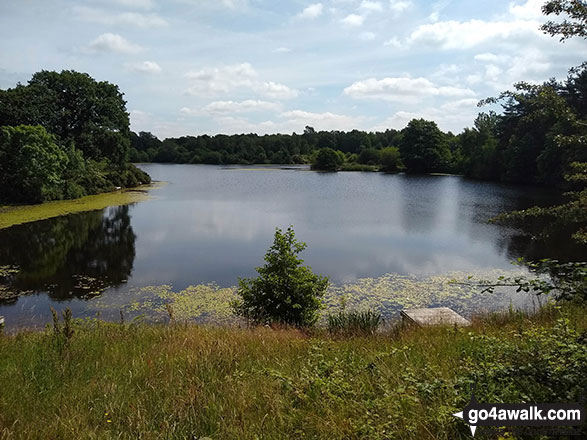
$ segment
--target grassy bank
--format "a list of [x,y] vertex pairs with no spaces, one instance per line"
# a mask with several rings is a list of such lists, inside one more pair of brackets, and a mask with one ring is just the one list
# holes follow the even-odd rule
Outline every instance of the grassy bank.
[[[321,330],[308,333],[290,329],[245,329],[183,325],[110,324],[98,321],[75,323],[71,337],[65,329],[0,337],[0,439],[134,438],[149,439],[179,439],[209,437],[213,439],[450,439],[471,438],[466,424],[450,415],[463,408],[470,398],[469,384],[477,382],[477,398],[486,402],[574,401],[586,390],[587,352],[587,315],[583,307],[548,307],[531,316],[515,312],[478,318],[471,328],[395,329],[370,337],[336,339]],[[499,438],[480,427],[476,438]]]
[[138,202],[148,199],[149,195],[148,191],[158,187],[162,183],[153,183],[155,184],[143,185],[135,188],[120,190],[114,192],[99,194],[71,200],[63,200],[34,205],[4,206],[0,206],[0,229],[6,228],[14,225],[36,221],[60,216],[78,212],[88,211],[102,209],[111,206],[120,206]]

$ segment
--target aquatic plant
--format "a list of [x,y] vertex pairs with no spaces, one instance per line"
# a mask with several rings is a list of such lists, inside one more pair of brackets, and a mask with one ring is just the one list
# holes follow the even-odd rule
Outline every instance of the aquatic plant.
[[342,311],[336,314],[331,314],[327,316],[327,328],[331,334],[348,336],[367,335],[374,334],[382,323],[383,321],[380,313],[368,310],[366,311],[354,311],[348,312]]

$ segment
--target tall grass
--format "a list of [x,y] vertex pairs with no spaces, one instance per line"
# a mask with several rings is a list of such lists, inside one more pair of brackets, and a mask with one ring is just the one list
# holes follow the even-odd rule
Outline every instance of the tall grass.
[[342,311],[336,314],[331,314],[327,316],[327,328],[331,334],[350,336],[365,335],[371,335],[375,333],[383,321],[381,314],[380,313],[369,310],[367,311]]
[[[580,334],[587,329],[585,308],[555,309],[524,317],[477,318],[471,328],[412,328],[393,335],[385,331],[364,337],[332,338],[325,329],[307,333],[294,329],[207,327],[175,323],[169,325],[117,324],[95,321],[57,320],[57,329],[0,336],[0,439],[28,439],[234,439],[470,439],[468,427],[450,414],[462,410],[470,398],[469,384],[477,382],[477,397],[481,402],[563,399],[570,400],[582,389],[587,364],[586,338]],[[480,427],[476,438],[493,438]]]

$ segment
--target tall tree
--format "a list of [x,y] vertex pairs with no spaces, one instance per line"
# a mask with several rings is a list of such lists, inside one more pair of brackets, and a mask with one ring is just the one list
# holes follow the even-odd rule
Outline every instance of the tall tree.
[[41,125],[49,132],[57,136],[64,145],[72,141],[77,148],[81,150],[86,158],[99,160],[105,158],[116,164],[123,164],[127,159],[130,142],[129,117],[123,97],[117,86],[107,82],[98,82],[85,73],[64,70],[60,72],[42,71],[34,74],[27,86],[19,85],[13,89],[0,92],[0,125]]

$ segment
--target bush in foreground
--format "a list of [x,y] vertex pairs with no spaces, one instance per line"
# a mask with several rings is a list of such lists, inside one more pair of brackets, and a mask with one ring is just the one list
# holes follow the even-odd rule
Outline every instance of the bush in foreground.
[[257,324],[279,323],[300,326],[311,326],[318,318],[318,312],[322,306],[321,299],[324,295],[328,286],[328,278],[314,274],[310,268],[302,265],[303,260],[296,256],[305,249],[306,244],[297,240],[293,229],[291,225],[284,234],[281,229],[277,228],[275,233],[274,242],[265,255],[266,264],[256,269],[260,276],[252,279],[239,279],[238,294],[241,298],[233,304],[234,312],[252,323]]

